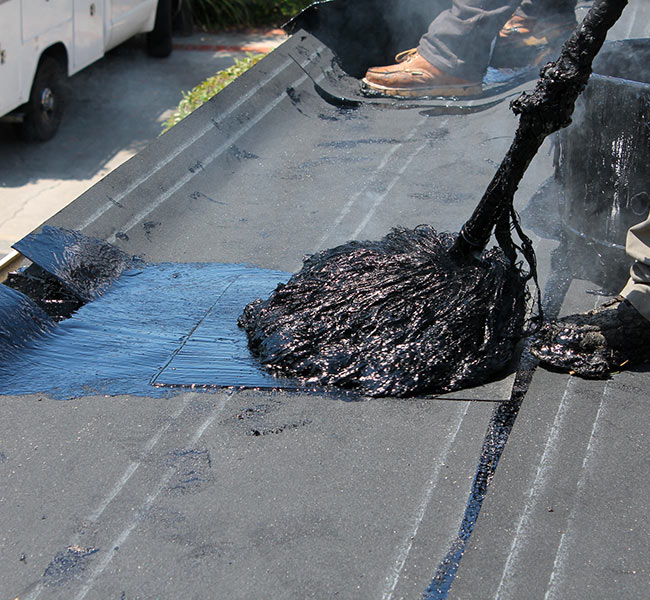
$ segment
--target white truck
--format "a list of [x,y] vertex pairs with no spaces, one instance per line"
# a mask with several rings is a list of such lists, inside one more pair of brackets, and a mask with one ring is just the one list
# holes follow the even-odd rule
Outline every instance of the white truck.
[[154,56],[165,57],[171,52],[172,0],[0,0],[0,118],[17,123],[23,138],[27,140],[44,141],[54,136],[59,126],[64,108],[64,89],[66,77],[74,74],[103,56],[105,52],[138,33],[147,32],[147,51]]

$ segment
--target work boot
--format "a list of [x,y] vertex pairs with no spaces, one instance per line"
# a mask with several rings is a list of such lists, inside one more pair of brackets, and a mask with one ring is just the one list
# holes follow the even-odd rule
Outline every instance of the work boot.
[[565,15],[554,15],[550,17],[537,19],[514,14],[499,32],[490,63],[493,68],[520,68],[528,66],[539,66],[557,57],[562,45],[577,26],[574,13]]
[[369,69],[362,81],[362,91],[370,95],[377,95],[394,97],[411,98],[434,96],[450,97],[476,95],[481,93],[481,82],[470,82],[444,73],[432,65],[413,48],[395,56],[396,64],[382,67],[374,67]]
[[545,324],[531,341],[530,352],[549,368],[588,378],[606,378],[610,372],[619,371],[632,365],[650,361],[650,321],[646,319],[626,300],[619,296],[596,309],[585,313],[568,316]]

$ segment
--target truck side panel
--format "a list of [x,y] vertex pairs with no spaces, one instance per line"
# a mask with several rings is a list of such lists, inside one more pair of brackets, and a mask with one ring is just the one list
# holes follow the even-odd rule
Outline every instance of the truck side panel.
[[105,47],[106,51],[125,41],[137,33],[152,31],[154,27],[156,12],[157,0],[141,0],[137,1],[129,0],[112,0],[106,4],[110,12],[106,20],[105,41]]
[[73,73],[80,70],[103,56],[104,50],[104,0],[74,0],[74,48],[72,64]]
[[0,116],[11,110],[20,103],[21,93],[21,63],[19,50],[20,46],[20,5],[19,0],[8,0],[0,3],[0,81],[3,91],[0,95]]
[[22,40],[26,41],[50,31],[53,28],[72,18],[72,0],[22,0],[23,11],[22,14]]
[[103,56],[105,52],[136,34],[153,30],[156,16],[157,0],[0,0],[0,118],[28,101],[34,78],[40,61],[44,54],[56,46],[58,59],[64,60],[68,75],[74,74]]
[[[17,102],[16,106],[20,105],[28,100],[33,80],[40,60],[44,52],[49,48],[56,44],[63,44],[66,50],[67,56],[70,57],[73,32],[72,18],[47,31],[45,34],[23,41],[21,61],[21,95],[20,102]],[[72,65],[69,59],[67,66],[69,76],[73,73]]]

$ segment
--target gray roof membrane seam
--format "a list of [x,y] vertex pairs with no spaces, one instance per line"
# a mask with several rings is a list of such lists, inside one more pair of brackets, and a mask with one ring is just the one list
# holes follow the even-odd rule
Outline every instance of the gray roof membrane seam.
[[435,463],[421,497],[415,514],[412,519],[411,526],[407,531],[407,535],[398,547],[390,574],[386,578],[386,583],[383,589],[382,600],[391,600],[399,582],[400,576],[408,559],[412,546],[427,512],[442,469],[453,446],[464,419],[470,407],[469,401],[463,409],[452,437],[447,439],[439,458]]
[[[189,171],[170,188],[164,192],[130,219],[123,227],[121,231],[125,234],[150,214],[193,178],[199,171],[187,170]],[[236,141],[246,133],[274,109],[280,102],[286,98],[286,94],[282,94],[269,104],[259,113],[217,148],[213,153],[206,157],[201,161],[204,167],[208,166]],[[306,80],[308,76],[304,75],[294,81],[292,85],[298,85]],[[114,243],[117,239],[114,233],[106,240],[110,243]]]
[[568,400],[571,393],[571,387],[576,385],[576,379],[570,378],[567,382],[562,398],[557,410],[542,454],[540,458],[535,476],[528,493],[524,507],[519,519],[496,592],[496,597],[507,597],[508,580],[512,577],[514,566],[530,520],[530,514],[536,505],[539,498],[539,493],[544,485],[545,480],[552,465],[552,457],[556,450],[558,437],[568,410]]
[[[286,60],[266,76],[216,117],[205,125],[197,132],[188,137],[185,141],[151,167],[147,172],[130,183],[127,187],[104,204],[78,226],[79,230],[84,231],[103,215],[135,190],[198,141],[216,126],[224,122],[236,110],[252,98],[265,86],[278,76],[288,67],[298,61],[292,57]],[[262,118],[280,102],[273,101],[271,106],[253,123],[245,130],[240,129],[237,135],[231,137],[229,141],[222,145],[219,150],[211,156],[208,164]],[[190,177],[157,203],[153,203],[151,209],[138,220],[122,231],[127,231],[164,201],[177,189],[192,178]],[[297,64],[302,68],[325,46],[321,45],[313,54]],[[294,87],[308,78],[306,74],[292,83]],[[115,234],[107,240],[111,243],[116,241]],[[275,100],[282,100],[286,94],[282,94]]]
[[[332,226],[326,229],[313,250],[314,253],[324,249],[333,231],[337,230],[354,205],[364,193],[369,194],[369,189],[375,185],[379,176],[390,163],[391,159],[406,142],[411,140],[419,130],[428,117],[422,117],[407,135],[404,142],[392,145],[374,170],[369,181],[349,198],[337,216]],[[413,159],[429,142],[425,142],[412,153],[400,167],[396,175],[385,187],[384,191],[377,195],[371,207],[349,238],[355,240],[368,223],[377,207],[388,195],[394,186],[400,179]],[[444,127],[446,121],[442,121],[440,126]]]
[[[560,598],[561,592],[557,590],[563,579],[563,573],[569,562],[567,555],[570,537],[573,532],[571,526],[576,516],[578,508],[578,504],[574,503],[571,508],[567,520],[567,528],[562,534],[556,553],[548,583],[545,598],[552,600]],[[580,475],[576,483],[577,493],[581,494],[584,486],[588,471],[588,465],[594,454],[594,444],[601,424],[600,420],[604,411],[606,396],[607,398],[607,384],[605,384],[602,397],[593,424],[587,445]]]

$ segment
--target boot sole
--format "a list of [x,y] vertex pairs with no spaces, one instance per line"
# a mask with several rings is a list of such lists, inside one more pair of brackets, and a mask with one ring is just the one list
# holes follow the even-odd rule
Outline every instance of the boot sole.
[[473,96],[481,94],[482,90],[481,84],[455,85],[415,88],[398,88],[388,87],[373,83],[369,81],[364,77],[361,81],[362,85],[362,91],[369,94],[401,98],[446,97],[456,97]]

